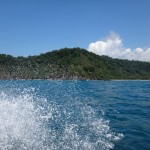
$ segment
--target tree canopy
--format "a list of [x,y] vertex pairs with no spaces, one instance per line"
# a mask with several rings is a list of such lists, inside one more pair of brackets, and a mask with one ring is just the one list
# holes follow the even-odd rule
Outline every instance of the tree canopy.
[[0,54],[0,79],[77,79],[82,80],[87,79],[96,80],[119,79],[150,79],[150,62],[131,61],[127,60],[113,59],[107,56],[99,56],[95,54],[84,49],[78,48],[63,48],[65,49],[56,50],[35,56],[23,57],[14,57],[10,55]]

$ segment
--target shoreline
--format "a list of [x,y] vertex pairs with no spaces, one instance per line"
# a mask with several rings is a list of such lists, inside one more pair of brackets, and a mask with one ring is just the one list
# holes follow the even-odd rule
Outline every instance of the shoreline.
[[38,80],[36,81],[41,80],[42,80],[49,81],[47,80],[52,81],[107,81],[105,82],[110,81],[117,81],[115,82],[120,81],[150,81],[150,79],[103,79],[99,80],[87,79],[0,79],[1,81],[4,80],[14,80],[12,81],[19,80],[23,81],[26,80]]

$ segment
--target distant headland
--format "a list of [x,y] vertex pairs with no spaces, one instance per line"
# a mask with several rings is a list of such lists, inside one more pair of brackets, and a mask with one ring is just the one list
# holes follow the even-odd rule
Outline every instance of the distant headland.
[[51,79],[74,80],[74,79],[81,80],[101,80],[122,79],[133,79],[150,80],[150,63],[148,62],[133,61],[117,59],[114,59],[107,56],[99,56],[95,54],[84,49],[78,48],[63,48],[65,49],[56,50],[42,54],[34,56],[22,57],[14,57],[10,55],[0,54],[0,79]]

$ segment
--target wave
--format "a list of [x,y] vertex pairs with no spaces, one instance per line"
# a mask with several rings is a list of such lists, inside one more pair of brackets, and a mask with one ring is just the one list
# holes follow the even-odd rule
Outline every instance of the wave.
[[33,90],[24,89],[22,92],[16,93],[0,91],[0,150],[57,150],[108,150],[114,148],[114,143],[121,139],[124,135],[112,132],[109,125],[109,121],[104,119],[102,115],[98,116],[92,107],[81,101],[77,100],[69,102],[69,101],[62,104],[56,103],[55,101],[44,98],[38,97]]

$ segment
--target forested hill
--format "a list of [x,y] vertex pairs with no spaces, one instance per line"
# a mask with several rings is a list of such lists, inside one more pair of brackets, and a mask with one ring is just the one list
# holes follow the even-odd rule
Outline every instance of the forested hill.
[[110,58],[106,56],[99,56],[95,54],[79,48],[65,48],[60,50],[57,50],[36,56],[22,57],[15,57],[8,55],[0,54],[0,79],[81,79],[79,80],[86,79],[102,80],[113,79],[150,79],[150,63],[147,62],[133,61],[114,59]]

